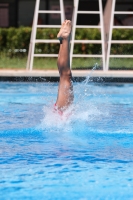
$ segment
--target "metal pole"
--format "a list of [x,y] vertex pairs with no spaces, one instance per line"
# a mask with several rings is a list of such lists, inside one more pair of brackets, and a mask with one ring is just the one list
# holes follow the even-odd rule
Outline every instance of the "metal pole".
[[64,22],[65,18],[64,5],[63,0],[60,0],[60,4],[61,16],[61,24]]
[[30,43],[28,56],[27,65],[27,69],[28,69],[32,70],[33,66],[33,61],[34,53],[35,45],[33,45],[34,41],[35,41],[37,28],[38,14],[40,2],[40,0],[36,0],[36,2],[34,16],[32,28],[31,38]]
[[72,61],[74,46],[75,33],[76,29],[77,17],[78,6],[79,4],[79,0],[74,0],[74,7],[73,11],[72,26],[73,26],[72,29],[71,46],[70,51],[70,65],[72,68]]
[[104,29],[103,16],[102,1],[103,0],[99,0],[99,6],[100,14],[100,18],[101,32],[102,47],[102,60],[103,62],[102,61],[103,67],[104,72],[105,70],[105,36]]
[[112,0],[113,2],[112,1],[111,15],[110,24],[109,33],[108,46],[107,53],[106,68],[108,71],[109,67],[109,62],[110,54],[111,46],[112,32],[113,27],[114,15],[115,8],[116,0]]

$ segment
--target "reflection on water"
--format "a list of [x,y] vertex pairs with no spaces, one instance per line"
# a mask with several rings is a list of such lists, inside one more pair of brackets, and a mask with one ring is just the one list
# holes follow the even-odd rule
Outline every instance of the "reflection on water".
[[118,84],[90,83],[86,84],[82,83],[75,83],[74,88],[75,98],[74,103],[70,109],[62,117],[53,112],[53,106],[56,99],[57,87],[57,83],[1,83],[0,90],[0,162],[1,169],[0,182],[0,193],[1,199],[18,199],[30,198],[33,199],[124,199],[133,199],[133,175],[132,171],[133,167],[133,90],[133,84]]

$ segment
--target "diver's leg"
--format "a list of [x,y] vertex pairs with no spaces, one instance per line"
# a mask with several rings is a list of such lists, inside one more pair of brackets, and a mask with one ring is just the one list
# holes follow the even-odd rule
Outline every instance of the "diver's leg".
[[61,43],[60,46],[59,54],[57,62],[59,72],[60,76],[60,79],[58,91],[58,95],[57,99],[56,104],[59,110],[64,110],[72,103],[73,99],[73,91],[72,80],[72,76],[70,68],[70,62],[69,47],[70,43],[71,25],[71,21],[67,20],[65,20],[58,35],[57,36]]

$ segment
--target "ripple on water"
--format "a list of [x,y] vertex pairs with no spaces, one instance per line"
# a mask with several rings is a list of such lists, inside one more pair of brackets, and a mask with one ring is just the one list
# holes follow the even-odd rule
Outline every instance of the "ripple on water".
[[2,106],[0,108],[0,162],[1,168],[0,191],[0,195],[2,199],[15,199],[19,198],[44,199],[132,199],[133,195],[132,186],[133,188],[133,175],[132,171],[133,165],[133,108],[132,110],[133,100],[132,85],[128,84],[104,84],[99,83],[95,84],[91,83],[85,85],[82,83],[74,83],[75,98],[73,106],[61,117],[52,111],[57,91],[57,84],[34,83],[28,84],[24,83],[2,83],[0,90],[0,101]]

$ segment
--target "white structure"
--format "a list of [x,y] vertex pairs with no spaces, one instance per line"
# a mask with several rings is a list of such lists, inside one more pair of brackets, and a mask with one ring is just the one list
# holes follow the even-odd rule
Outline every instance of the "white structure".
[[114,26],[114,14],[133,14],[133,12],[123,12],[125,11],[119,12],[121,11],[117,12],[119,11],[116,12],[115,10],[116,0],[107,0],[109,1],[107,2],[111,1],[109,2],[113,5],[110,7],[111,11],[111,16],[109,24],[110,24],[108,32],[109,36],[108,41],[107,56],[106,63],[106,70],[110,69],[109,68],[109,59],[112,58],[133,58],[133,55],[110,55],[111,45],[112,44],[133,44],[133,41],[129,40],[112,40],[112,31],[114,28],[117,29],[115,28],[120,29],[133,29],[133,26]]
[[[79,0],[74,0],[74,5],[73,18],[73,22],[72,37],[71,42],[70,59],[70,64],[72,64],[72,58],[75,57],[98,57],[102,58],[103,71],[104,69],[105,71],[105,48],[104,46],[105,42],[104,44],[105,39],[104,34],[103,17],[102,4],[102,0],[98,0],[99,2],[99,11],[78,11]],[[102,48],[102,54],[100,55],[93,55],[95,54],[91,55],[89,54],[85,55],[77,54],[73,54],[74,46],[75,43],[83,43],[87,44],[87,43],[91,44],[89,43],[101,44]],[[76,28],[97,28],[101,30],[101,40],[74,40],[75,38],[75,34]],[[99,14],[100,16],[100,25],[94,26],[95,25],[91,26],[89,25],[85,26],[81,25],[82,26],[76,25],[77,19],[77,15],[79,14]]]
[[37,28],[60,28],[60,25],[37,25],[38,20],[38,16],[40,13],[59,14],[61,15],[61,25],[65,19],[64,10],[63,0],[59,0],[60,6],[60,10],[58,11],[52,10],[54,11],[50,10],[39,10],[40,0],[36,0],[35,10],[34,15],[33,23],[31,37],[29,48],[27,64],[27,68],[28,70],[32,70],[33,66],[33,61],[34,57],[56,57],[59,55],[55,54],[34,54],[35,46],[36,43],[57,43],[60,41],[56,40],[42,40],[36,39],[36,36]]
[[[109,61],[112,57],[116,58],[120,57],[121,58],[133,58],[133,55],[110,55],[111,45],[112,44],[133,44],[133,41],[127,40],[112,40],[112,32],[113,28],[121,28],[125,29],[128,28],[129,29],[133,28],[133,26],[114,26],[114,14],[133,14],[133,12],[116,12],[115,10],[116,0],[107,0],[107,2],[104,10],[104,14],[103,15],[102,6],[102,0],[98,0],[99,4],[99,11],[78,11],[79,0],[74,0],[73,20],[72,21],[73,26],[72,31],[71,45],[70,52],[70,63],[72,66],[72,58],[75,57],[98,57],[102,58],[102,62],[103,70],[106,71],[109,69]],[[35,46],[36,43],[57,43],[60,41],[56,40],[37,40],[36,38],[36,34],[37,28],[60,28],[60,25],[37,25],[38,17],[39,13],[57,13],[61,15],[61,23],[63,22],[65,18],[64,11],[64,7],[63,0],[59,0],[60,4],[60,10],[58,11],[39,10],[40,0],[36,0],[36,4],[35,9],[33,24],[31,37],[29,49],[27,64],[27,69],[32,70],[33,66],[33,61],[34,57],[56,57],[59,55],[55,54],[34,54]],[[90,55],[73,54],[74,47],[75,46],[73,45],[78,43],[82,43],[86,44],[88,43],[101,44],[102,50],[102,51],[101,55]],[[76,28],[98,28],[101,32],[101,40],[75,40],[75,36]],[[94,26],[85,26],[81,25],[81,26],[77,25],[77,15],[79,14],[99,14],[100,18],[100,25]]]

